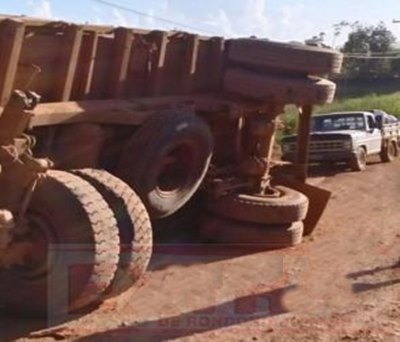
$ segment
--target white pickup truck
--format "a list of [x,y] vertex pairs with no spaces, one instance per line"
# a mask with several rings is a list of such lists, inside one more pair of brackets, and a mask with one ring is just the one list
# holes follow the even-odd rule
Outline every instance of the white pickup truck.
[[[347,162],[354,171],[362,171],[366,169],[367,161],[367,157],[371,155],[380,155],[382,162],[391,162],[398,156],[400,144],[400,121],[391,115],[379,110],[371,111],[349,112],[343,112],[331,113],[315,116],[312,121],[311,141],[309,151],[309,159],[310,163],[324,163]],[[288,161],[293,161],[296,155],[297,145],[297,135],[283,137],[282,142],[283,160]]]

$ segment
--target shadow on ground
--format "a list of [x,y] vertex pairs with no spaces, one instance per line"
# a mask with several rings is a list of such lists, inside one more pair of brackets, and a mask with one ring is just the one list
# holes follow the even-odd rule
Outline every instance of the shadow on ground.
[[[66,319],[58,319],[54,320],[42,319],[38,318],[36,319],[23,317],[15,315],[4,310],[0,309],[0,342],[6,342],[13,341],[19,338],[30,337],[37,339],[40,337],[35,337],[32,333],[46,329],[51,329],[59,325],[64,324],[83,316],[85,313],[79,315],[75,315]],[[45,337],[50,337],[56,340],[60,339],[58,335],[56,330],[50,333]]]
[[400,284],[400,279],[395,279],[397,280],[390,280],[382,282],[374,283],[356,283],[352,285],[352,291],[355,293],[360,293],[375,290],[386,287],[398,285]]
[[254,322],[254,327],[258,332],[262,329],[266,329],[265,323],[259,323],[258,320],[274,316],[283,314],[288,312],[282,301],[284,295],[288,292],[297,288],[292,286],[260,294],[240,298],[217,305],[171,317],[161,318],[153,321],[141,322],[135,325],[95,334],[90,336],[79,339],[80,342],[103,341],[162,341],[190,336],[240,324]]
[[[376,290],[387,287],[394,286],[400,284],[400,278],[398,279],[392,279],[384,281],[376,282],[357,282],[352,285],[352,289],[354,293],[359,293]],[[347,278],[355,280],[359,278],[369,276],[373,276],[378,274],[382,272],[389,271],[400,270],[400,260],[393,265],[389,266],[382,267],[378,267],[371,269],[357,272],[347,275]]]
[[380,272],[398,269],[400,269],[400,259],[398,262],[393,265],[389,266],[381,267],[377,267],[372,269],[366,270],[361,271],[349,274],[348,276],[347,274],[347,278],[352,279],[356,279],[361,277],[366,276],[374,275]]

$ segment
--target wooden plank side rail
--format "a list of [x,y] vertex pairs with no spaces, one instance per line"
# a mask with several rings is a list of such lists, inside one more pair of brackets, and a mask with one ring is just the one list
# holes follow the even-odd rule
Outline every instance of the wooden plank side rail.
[[73,82],[75,77],[75,73],[78,61],[79,53],[82,41],[83,33],[83,27],[76,25],[69,25],[65,30],[64,40],[65,39],[64,45],[60,52],[58,60],[59,65],[59,69],[57,77],[56,85],[54,89],[53,100],[58,101],[67,101],[70,99],[72,90]]
[[163,82],[163,70],[165,65],[166,53],[168,42],[168,33],[164,31],[156,31],[151,34],[151,40],[154,44],[155,51],[151,52],[150,69],[148,91],[148,96],[157,96],[161,94]]
[[[41,74],[31,82],[30,89],[41,94],[44,101],[49,102],[92,99],[97,98],[121,98],[133,96],[189,95],[196,91],[205,92],[221,91],[220,83],[224,60],[224,39],[216,37],[204,37],[200,35],[180,32],[153,31],[122,27],[116,28],[109,26],[78,25],[59,21],[44,20],[21,16],[0,16],[0,60],[2,67],[0,71],[0,106],[5,104],[14,87],[25,88],[25,79],[31,78],[32,69],[35,65],[41,68]],[[137,83],[130,88],[130,82]]]
[[[223,61],[224,39],[203,37],[196,34],[140,30],[122,27],[106,31],[109,27],[104,27],[104,33],[95,30],[91,32],[92,26],[72,24],[42,20],[32,22],[30,18],[13,19],[3,19],[0,15],[0,62],[2,66],[0,73],[0,106],[5,105],[14,87],[25,88],[25,81],[32,76],[32,67],[39,66],[42,72],[30,85],[30,89],[41,94],[45,102],[114,98],[145,96],[154,97],[166,95],[190,95],[200,87],[201,92],[220,91],[219,84]],[[134,91],[130,89],[128,83],[135,82]]]
[[89,100],[91,101],[44,103],[46,104],[39,104],[34,110],[25,112],[31,115],[30,127],[35,127],[88,122],[93,123],[98,123],[136,125],[141,124],[145,119],[149,112],[138,110],[137,105],[131,102],[124,100]]
[[76,75],[74,89],[74,97],[80,100],[88,98],[91,92],[91,89],[93,78],[94,65],[96,58],[98,42],[98,34],[95,32],[89,32],[83,36],[81,50],[80,63],[76,72]]
[[210,91],[216,90],[220,90],[222,86],[222,82],[224,65],[225,42],[224,38],[215,37],[210,40],[211,47],[210,48],[211,52],[210,63],[212,70],[209,74],[211,79],[210,82]]
[[186,42],[186,48],[185,55],[183,61],[182,76],[181,80],[182,84],[182,90],[183,94],[190,94],[193,89],[193,83],[196,70],[198,56],[199,42],[199,36],[194,34],[190,34],[185,36]]
[[108,94],[111,98],[119,98],[123,97],[126,89],[127,84],[127,76],[131,54],[134,37],[132,30],[124,28],[119,28],[115,30],[115,34],[113,50],[112,57],[112,64],[110,72],[110,83],[109,87]]
[[24,111],[31,116],[30,127],[47,126],[52,126],[60,124],[67,124],[83,122],[89,122],[128,125],[139,125],[148,117],[149,113],[161,113],[165,110],[183,110],[186,112],[192,110],[197,110],[207,112],[219,112],[228,111],[231,115],[232,120],[242,117],[244,113],[252,113],[256,111],[270,112],[275,108],[260,102],[256,102],[239,99],[227,98],[221,94],[211,93],[206,93],[199,95],[152,97],[130,100],[116,99],[100,100],[74,101],[50,103],[43,103],[36,106],[34,110]]
[[8,101],[13,90],[20,55],[24,39],[25,25],[19,21],[6,19],[0,23],[0,66],[1,64],[0,73],[0,106],[4,106]]

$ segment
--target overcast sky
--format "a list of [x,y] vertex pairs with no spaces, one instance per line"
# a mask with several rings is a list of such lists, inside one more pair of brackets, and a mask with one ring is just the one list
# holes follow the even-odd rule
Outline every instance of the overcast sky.
[[[376,24],[380,21],[384,21],[400,41],[400,24],[391,24],[394,18],[400,19],[400,0],[244,0],[106,0],[154,16],[160,17],[191,26],[201,33],[216,34],[232,37],[253,35],[268,38],[272,40],[295,41],[302,41],[324,31],[327,35],[327,43],[331,44],[333,33],[332,25],[343,20],[354,22],[358,21],[368,24]],[[136,27],[170,29],[186,29],[177,25],[168,24],[150,17],[145,17],[117,8],[113,8],[105,5],[96,0],[0,0],[0,12],[7,14],[19,14],[30,15],[52,19]],[[346,37],[346,31],[339,41],[343,41]]]

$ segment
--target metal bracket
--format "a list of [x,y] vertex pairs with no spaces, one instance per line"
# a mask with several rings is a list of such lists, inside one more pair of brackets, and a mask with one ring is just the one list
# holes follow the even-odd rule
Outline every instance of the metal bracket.
[[11,212],[7,210],[0,210],[0,250],[5,249],[10,243],[12,239],[11,236],[11,231],[14,227],[15,225],[13,216]]
[[34,108],[40,102],[40,96],[34,92],[30,91],[26,92],[19,90],[15,90],[11,98],[5,107],[0,117],[0,145],[10,145],[14,143],[14,139],[18,138],[25,132],[29,125],[29,122],[31,118],[31,114],[27,113],[26,111]]

